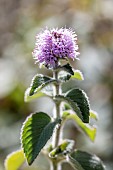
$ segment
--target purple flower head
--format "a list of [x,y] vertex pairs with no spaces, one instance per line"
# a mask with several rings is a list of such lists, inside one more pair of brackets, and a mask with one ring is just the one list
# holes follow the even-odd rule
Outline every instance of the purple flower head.
[[47,29],[45,30],[41,33],[36,35],[36,39],[35,48],[33,52],[33,55],[36,60],[40,65],[44,65],[49,68],[55,68],[59,66],[59,63],[60,59],[64,59],[71,58],[72,60],[76,59],[79,54],[78,50],[77,39],[77,35],[71,29],[61,28],[60,29],[56,28],[57,29],[50,29],[52,30]]

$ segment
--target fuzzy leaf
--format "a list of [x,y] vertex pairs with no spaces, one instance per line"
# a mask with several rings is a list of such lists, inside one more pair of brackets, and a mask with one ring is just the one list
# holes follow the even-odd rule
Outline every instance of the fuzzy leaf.
[[39,74],[35,76],[34,77],[32,80],[30,87],[31,87],[30,92],[29,96],[30,94],[30,96],[39,91],[45,86],[50,83],[55,81],[55,79],[53,79],[47,76],[41,75],[43,74]]
[[71,164],[74,168],[76,170],[105,170],[105,167],[100,159],[101,158],[99,158],[95,155],[93,155],[83,151],[75,150],[74,152],[70,154],[69,159],[71,163]]
[[72,75],[74,75],[73,69],[72,68],[69,63],[61,67],[63,70],[71,74]]
[[26,160],[24,156],[23,150],[18,150],[8,155],[5,161],[5,169],[8,170],[18,170],[22,165],[25,161]]
[[71,74],[70,74],[65,71],[60,71],[58,75],[58,79],[62,81],[63,82],[65,82],[71,78]]
[[53,158],[57,157],[59,155],[64,155],[69,154],[72,150],[74,145],[74,141],[73,140],[65,139],[61,144],[54,149],[49,153],[49,156]]
[[70,104],[64,103],[63,107],[63,111],[66,111],[71,109],[72,108],[68,105]]
[[86,94],[83,90],[79,89],[74,89],[76,88],[72,89],[66,93],[65,97],[72,101],[72,102],[76,103],[76,104],[78,107],[81,113],[82,117],[82,118],[79,116],[82,120],[84,123],[89,123],[89,109],[90,111],[89,107],[89,103],[88,98]]
[[83,123],[79,117],[70,110],[66,110],[68,111],[63,112],[63,117],[66,121],[67,120],[71,119],[75,121],[76,125],[80,131],[81,131],[86,135],[88,136],[91,141],[94,141],[96,136],[96,128],[91,126],[91,125]]
[[96,120],[100,119],[99,118],[97,112],[96,112],[92,110],[90,110],[90,118],[92,118]]
[[73,69],[72,68],[69,63],[67,64],[66,64],[60,67],[61,70],[58,75],[58,79],[63,82],[65,82],[70,79],[72,75],[74,75]]
[[26,102],[28,102],[34,99],[37,99],[41,97],[46,96],[46,94],[40,91],[39,92],[34,94],[34,95],[31,96],[29,95],[31,88],[29,88],[25,91],[24,100]]
[[21,137],[22,146],[29,165],[31,165],[37,156],[50,138],[52,136],[53,132],[54,129],[57,124],[60,123],[61,120],[56,119],[54,122],[52,122],[50,117],[45,113],[41,112],[37,113],[36,113],[29,116],[24,123],[22,128]]
[[37,76],[36,74],[32,80],[30,87],[26,90],[25,95],[25,100],[26,102],[36,98],[39,97],[46,95],[43,90],[43,93],[42,91],[40,91],[48,85],[52,83],[56,82],[56,80],[51,78],[52,77],[45,76],[41,74],[38,74]]
[[63,66],[62,67],[63,70],[59,72],[59,76],[58,76],[60,80],[64,82],[70,79],[71,78],[79,80],[84,80],[84,78],[82,72],[79,70],[73,70],[71,66],[68,64],[67,64]]
[[68,103],[71,107],[76,113],[79,118],[83,120],[83,117],[79,108],[76,102],[72,100],[68,97],[66,97],[61,95],[57,95],[56,98],[58,100],[64,101],[64,102]]
[[80,80],[84,80],[84,78],[82,72],[79,70],[75,70],[74,73],[75,74],[70,77],[76,79]]

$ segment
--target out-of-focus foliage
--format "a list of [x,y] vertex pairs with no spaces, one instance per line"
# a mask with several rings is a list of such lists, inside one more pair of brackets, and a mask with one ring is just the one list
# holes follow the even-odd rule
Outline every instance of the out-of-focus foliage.
[[[20,146],[20,129],[23,121],[27,115],[37,110],[45,111],[49,113],[49,111],[53,105],[51,101],[46,98],[40,99],[29,104],[24,104],[24,90],[29,86],[31,78],[36,74],[41,72],[49,75],[52,73],[44,69],[41,71],[34,63],[31,52],[33,51],[36,33],[47,26],[48,27],[63,27],[61,26],[72,27],[77,32],[80,49],[80,61],[74,62],[71,64],[76,68],[82,70],[85,79],[84,83],[79,82],[79,85],[87,92],[91,102],[92,108],[99,113],[98,131],[96,140],[94,144],[88,140],[77,131],[72,123],[68,122],[67,124],[73,132],[70,134],[65,126],[65,136],[70,136],[73,140],[73,133],[76,134],[76,146],[83,149],[88,148],[91,152],[95,152],[98,156],[102,158],[106,165],[108,170],[113,170],[113,137],[112,133],[113,129],[113,55],[113,1],[111,0],[57,0],[13,0],[0,0],[0,170],[4,170],[3,162],[7,154],[12,151],[17,150]],[[45,158],[41,159],[39,158],[34,164],[33,166],[28,168],[26,165],[23,165],[23,170],[33,170],[37,164],[38,169],[42,169],[46,170],[48,166],[47,162]],[[75,86],[74,80],[70,82],[62,89],[65,91]],[[68,169],[71,168],[64,164],[64,169]],[[45,102],[45,106],[42,110],[42,103]],[[77,82],[76,86],[78,86]]]
[[5,169],[8,170],[15,170],[20,168],[25,161],[25,159],[24,155],[23,150],[19,150],[12,153],[13,154],[8,155],[6,160],[5,163]]

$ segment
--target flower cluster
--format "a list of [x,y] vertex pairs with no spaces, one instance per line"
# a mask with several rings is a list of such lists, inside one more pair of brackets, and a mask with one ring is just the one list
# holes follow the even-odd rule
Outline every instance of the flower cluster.
[[59,60],[62,59],[70,58],[74,60],[79,55],[77,41],[77,35],[73,31],[69,29],[63,28],[57,29],[58,28],[54,29],[50,29],[52,30],[47,29],[42,32],[41,33],[36,35],[36,39],[35,48],[33,52],[33,56],[39,64],[44,65],[49,68],[54,68],[58,67],[59,63]]

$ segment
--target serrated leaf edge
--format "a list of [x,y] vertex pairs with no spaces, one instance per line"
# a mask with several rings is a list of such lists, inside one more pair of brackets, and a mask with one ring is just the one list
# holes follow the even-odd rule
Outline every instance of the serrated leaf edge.
[[[21,147],[23,151],[25,158],[27,159],[24,151],[24,147],[22,141],[22,136],[24,135],[22,135],[24,127],[27,121],[35,114],[37,113],[33,113],[29,115],[23,123],[20,134],[20,137]],[[50,123],[55,123],[56,125],[61,123],[61,119],[56,119],[56,124],[53,119],[48,115],[49,119],[50,117],[50,122],[45,126],[43,130],[46,128],[47,128],[47,125],[48,127]],[[41,149],[39,153],[38,153],[36,157],[38,156],[42,149]],[[30,164],[28,163],[30,165],[34,162],[32,161]],[[51,135],[49,139],[48,140],[50,139],[52,135]],[[55,128],[56,127],[54,127],[53,132]],[[45,145],[47,143],[46,141]],[[32,152],[32,151],[33,150],[29,151]],[[35,157],[34,161],[36,159]],[[45,114],[47,115],[46,112]],[[27,162],[28,162],[28,161],[27,160]]]
[[[82,92],[86,99],[88,103],[89,112],[90,110],[90,102],[88,97],[84,91],[85,90],[83,90],[79,88],[73,88],[71,89],[65,93],[65,97],[69,98],[69,99],[75,103],[78,104],[76,102],[71,99],[70,99],[71,98],[66,96],[73,90],[80,90],[78,91]],[[83,115],[81,118],[81,120],[83,120]],[[78,110],[80,110],[81,114],[82,115],[81,109]],[[90,112],[89,114],[90,117]],[[77,107],[79,108],[79,106]]]
[[[64,101],[69,104],[72,109],[72,110],[75,110],[73,109],[72,104],[73,104],[74,106],[76,106],[76,109],[77,111],[74,111],[79,118],[83,120],[83,117],[82,114],[78,106],[78,104],[69,98],[70,98],[62,95],[58,95],[54,97],[59,98],[60,100]],[[71,104],[71,103],[73,103]],[[80,112],[78,113],[78,112]]]
[[73,121],[73,116],[77,116],[77,118],[81,120],[78,121],[82,121],[80,122],[85,126],[86,126],[92,130],[94,131],[94,135],[93,139],[90,135],[89,137],[88,134],[80,127],[79,126],[77,122],[75,120],[76,124],[76,125],[80,132],[81,132],[87,136],[88,136],[91,141],[94,142],[96,135],[97,130],[96,126],[92,125],[94,126],[92,126],[87,123],[81,122],[83,121],[76,115],[75,114],[72,110],[67,110],[63,112],[67,112],[70,114],[63,120],[68,121],[66,120],[72,119]]
[[[89,154],[90,156],[92,156],[92,158],[95,158],[95,160],[100,161],[101,165],[103,166],[103,168],[105,168],[105,165],[103,164],[103,161],[96,154],[92,154],[93,153],[87,152],[88,151],[78,150],[78,149],[76,149],[71,154],[74,152],[76,152],[79,151],[83,153]],[[76,160],[78,162],[78,164],[81,164]],[[86,170],[81,166],[83,168],[83,170]],[[72,158],[75,160],[73,157],[71,157]],[[71,156],[71,155],[70,155]],[[82,170],[82,169],[81,170]]]

